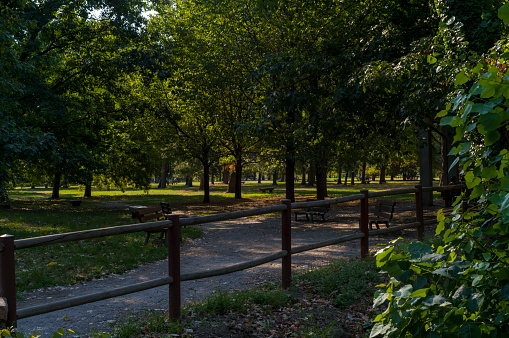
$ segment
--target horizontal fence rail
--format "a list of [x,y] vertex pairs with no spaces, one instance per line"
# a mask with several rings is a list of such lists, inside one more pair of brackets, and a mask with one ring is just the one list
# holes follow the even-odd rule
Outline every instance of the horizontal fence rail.
[[[180,219],[178,215],[172,214],[168,220],[105,228],[16,240],[10,235],[0,236],[0,296],[5,297],[9,304],[8,325],[15,326],[17,320],[45,313],[116,297],[166,285],[170,286],[170,319],[177,319],[180,315],[180,282],[212,277],[240,271],[282,259],[283,287],[288,287],[291,279],[291,255],[355,240],[361,240],[361,256],[365,257],[369,250],[369,237],[412,228],[418,228],[418,238],[422,237],[424,226],[436,224],[436,220],[423,220],[422,192],[438,191],[444,192],[466,188],[463,184],[438,187],[420,187],[374,192],[362,190],[360,194],[323,200],[290,203],[288,199],[279,205],[240,211]],[[168,238],[168,276],[144,282],[45,304],[16,310],[14,259],[14,250],[118,235],[155,230],[166,230]],[[274,213],[282,212],[282,250],[259,258],[217,269],[180,274],[180,245],[179,234],[181,225],[195,225]],[[319,242],[291,248],[291,210],[296,209],[318,207],[344,203],[351,201],[361,201],[359,232]],[[368,230],[368,198],[397,195],[416,194],[416,214],[417,222],[393,226],[385,229]]]
[[94,293],[53,302],[46,304],[24,308],[17,311],[17,315],[18,319],[21,319],[37,315],[59,310],[103,300],[150,289],[166,285],[173,283],[173,278],[169,277],[161,277],[163,278],[156,279],[127,286]]

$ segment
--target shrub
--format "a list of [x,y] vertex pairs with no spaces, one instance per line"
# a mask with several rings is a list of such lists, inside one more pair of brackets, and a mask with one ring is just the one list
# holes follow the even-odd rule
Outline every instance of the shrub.
[[[455,128],[455,145],[452,154],[457,156],[459,166],[470,194],[457,201],[451,215],[439,214],[436,235],[442,235],[442,240],[432,245],[417,242],[399,245],[396,241],[376,254],[377,263],[392,279],[375,295],[374,306],[388,303],[386,311],[376,317],[371,337],[392,336],[422,336],[431,337],[454,336],[479,337],[509,335],[509,211],[509,158],[508,145],[509,101],[508,52],[481,61],[471,72],[463,71],[456,76],[456,85],[462,86],[470,82],[470,77],[475,77],[475,81],[469,90],[461,90],[454,100],[438,116],[442,118],[441,124]],[[461,213],[463,203],[468,203],[468,212]],[[507,43],[504,48],[509,51]]]

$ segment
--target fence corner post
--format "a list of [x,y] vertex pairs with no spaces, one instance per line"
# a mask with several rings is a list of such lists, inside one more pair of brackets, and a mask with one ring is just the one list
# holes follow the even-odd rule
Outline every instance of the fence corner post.
[[173,214],[168,216],[168,219],[172,221],[172,226],[167,229],[168,249],[168,276],[172,278],[173,282],[169,284],[169,319],[172,321],[179,319],[181,316],[181,301],[180,268],[180,226],[179,215]]
[[291,243],[291,200],[287,199],[282,200],[282,204],[286,204],[287,208],[286,210],[282,211],[282,250],[286,251],[287,255],[282,258],[282,289],[288,289],[291,285],[292,272],[291,269],[291,250],[292,252]]
[[416,219],[420,224],[417,229],[417,236],[419,241],[422,241],[424,236],[424,226],[423,205],[423,196],[422,185],[417,185],[414,187],[418,190],[415,194],[416,210]]
[[0,297],[4,297],[7,302],[7,306],[8,310],[7,315],[6,327],[17,327],[16,291],[15,272],[15,253],[14,236],[5,234],[0,237]]
[[366,189],[364,189],[359,192],[365,196],[361,200],[359,229],[365,236],[360,239],[360,252],[361,258],[366,258],[369,254],[369,227],[368,229],[369,221],[369,191]]

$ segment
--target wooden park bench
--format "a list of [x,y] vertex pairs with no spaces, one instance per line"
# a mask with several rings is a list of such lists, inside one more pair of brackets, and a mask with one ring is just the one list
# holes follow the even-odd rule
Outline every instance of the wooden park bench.
[[[166,218],[165,214],[163,213],[162,209],[159,205],[158,207],[154,207],[140,208],[135,211],[135,217],[142,223],[149,221],[156,221],[165,220]],[[147,245],[149,240],[152,233],[160,233],[159,239],[166,239],[166,230],[146,230],[146,237],[143,245]]]
[[[149,221],[158,221],[167,219],[167,216],[172,213],[171,208],[168,202],[160,202],[160,206],[156,207],[135,207],[134,212],[134,216],[142,223]],[[152,233],[160,233],[159,239],[165,239],[165,243],[167,246],[166,230],[165,229],[161,230],[147,230],[144,245],[147,245],[149,240]]]
[[373,223],[377,229],[380,229],[380,224],[385,224],[388,229],[390,223],[393,219],[396,202],[385,200],[377,200],[375,205],[374,218],[369,220],[369,224],[370,230],[373,230]]
[[273,187],[267,187],[265,188],[260,188],[257,190],[261,190],[259,191],[266,193],[264,192],[268,192],[272,193],[274,189]]
[[[318,216],[322,217],[322,220],[325,221],[325,215],[330,211],[330,207],[328,204],[327,206],[317,207],[313,207],[307,208],[303,210],[298,210],[294,211],[295,219],[296,222],[297,220],[297,216],[300,215],[305,215],[308,222],[311,221],[309,220],[314,221],[313,216]],[[307,199],[306,202],[313,201],[317,201],[314,199]]]

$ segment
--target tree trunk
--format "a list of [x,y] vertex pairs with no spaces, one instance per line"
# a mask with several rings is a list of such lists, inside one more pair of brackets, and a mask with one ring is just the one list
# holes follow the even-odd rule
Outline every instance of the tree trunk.
[[366,171],[367,163],[364,161],[362,165],[362,179],[361,184],[366,184]]
[[[420,184],[424,187],[429,187],[433,185],[432,178],[433,177],[432,170],[432,148],[431,141],[432,143],[431,132],[428,130],[420,130],[419,133],[420,151],[419,155],[420,163]],[[423,198],[423,205],[428,206],[433,206],[432,192],[423,192],[422,196]]]
[[204,196],[203,199],[203,203],[210,203],[210,187],[209,183],[210,171],[210,166],[208,162],[209,161],[205,161],[201,163],[203,164],[203,169],[202,180],[201,185],[203,185]]
[[261,184],[262,180],[262,174],[260,171],[258,174],[258,184]]
[[92,193],[92,185],[90,183],[86,183],[88,184],[85,184],[85,188],[84,195],[85,198],[90,198]]
[[316,177],[316,165],[314,161],[311,161],[309,168],[308,182],[307,186],[311,187],[315,185]]
[[236,173],[234,172],[233,171],[230,175],[230,180],[228,184],[227,194],[228,193],[235,193],[236,189]]
[[186,186],[191,187],[193,186],[193,181],[191,176],[186,176]]
[[384,165],[381,166],[380,174],[380,178],[379,183],[381,184],[385,184],[386,182],[386,166]]
[[355,173],[353,170],[351,173],[351,185],[355,185],[355,181],[354,183],[355,177]]
[[273,183],[271,184],[275,185],[279,184],[277,182],[278,173],[276,170],[273,174]]
[[325,167],[317,166],[316,171],[316,177],[317,195],[317,199],[320,200],[324,200],[327,195],[328,195],[327,190],[327,170]]
[[204,191],[204,185],[205,187],[204,180],[204,174],[203,172],[200,176],[200,185],[198,190],[200,191]]
[[340,185],[342,184],[342,170],[340,167],[338,170],[338,177],[337,184]]
[[295,202],[295,151],[293,146],[288,146],[287,148],[285,177],[286,179],[286,199],[288,199],[292,202]]
[[346,186],[348,183],[349,171],[347,170],[345,174],[344,183],[342,183]]
[[235,184],[235,199],[241,199],[242,197],[241,185],[242,179],[242,161],[240,157],[240,155],[235,164],[235,168],[236,174],[235,179],[236,183]]
[[229,174],[230,174],[228,170],[223,170],[223,182],[224,184],[228,184],[229,182]]
[[457,165],[450,170],[449,165],[453,163],[456,157],[453,155],[448,155],[450,150],[452,146],[453,137],[450,133],[450,126],[442,126],[440,131],[441,133],[440,137],[441,143],[441,165],[440,182],[440,186],[447,185],[451,182],[452,175],[453,176],[459,177],[458,169]]
[[61,172],[56,172],[54,176],[53,185],[52,194],[51,198],[55,199],[59,199],[59,192],[61,181]]
[[301,185],[306,185],[306,170],[305,166],[302,166],[302,178]]
[[165,162],[163,162],[162,165],[160,181],[159,186],[160,189],[166,189],[167,185],[167,180],[169,168],[169,165]]

